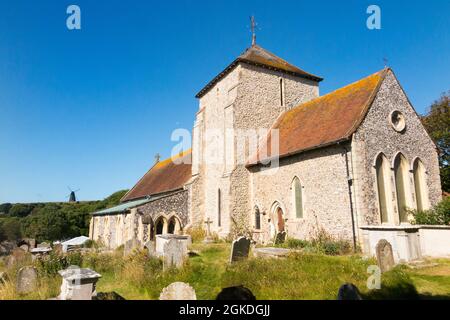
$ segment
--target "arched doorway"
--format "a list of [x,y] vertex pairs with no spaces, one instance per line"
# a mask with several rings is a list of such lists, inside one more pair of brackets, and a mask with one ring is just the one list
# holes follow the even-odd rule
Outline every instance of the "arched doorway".
[[285,227],[284,214],[282,208],[278,206],[276,210],[277,228],[278,233],[283,232],[285,231]]

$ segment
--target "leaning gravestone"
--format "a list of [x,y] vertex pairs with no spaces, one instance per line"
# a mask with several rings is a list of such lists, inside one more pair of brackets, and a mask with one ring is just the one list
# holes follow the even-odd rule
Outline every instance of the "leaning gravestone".
[[163,289],[160,295],[159,300],[197,300],[196,294],[194,289],[188,284],[181,282],[176,282],[171,284],[167,287]]
[[377,243],[376,248],[376,255],[379,267],[380,267],[381,272],[385,272],[391,270],[395,265],[393,254],[392,246],[391,245],[387,240],[383,239]]
[[30,266],[28,266],[20,269],[17,275],[17,279],[16,288],[18,293],[20,294],[24,294],[29,293],[35,290],[37,286],[37,279],[38,277],[37,272],[35,268]]
[[241,237],[235,240],[234,240],[232,244],[232,248],[230,260],[231,263],[234,262],[242,260],[248,258],[250,248],[251,240],[245,237]]
[[144,247],[148,250],[149,256],[153,256],[152,257],[156,255],[155,246],[155,241],[150,240],[148,241],[144,244]]
[[339,288],[337,300],[362,300],[362,298],[358,289],[356,286],[350,283],[346,283]]
[[164,246],[163,261],[164,259],[164,269],[168,268],[173,267],[179,268],[183,266],[187,254],[184,243],[182,241],[175,239],[171,239],[165,243]]

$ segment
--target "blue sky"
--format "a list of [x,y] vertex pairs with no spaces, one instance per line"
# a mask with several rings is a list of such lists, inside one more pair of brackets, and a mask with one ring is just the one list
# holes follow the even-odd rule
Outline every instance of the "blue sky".
[[[118,190],[131,187],[150,167],[157,152],[168,157],[174,144],[169,138],[175,128],[191,128],[198,107],[195,94],[250,44],[249,15],[254,14],[259,24],[257,39],[258,44],[305,70],[326,78],[321,84],[321,95],[382,69],[386,57],[418,112],[422,113],[443,92],[450,89],[450,47],[449,24],[450,0],[409,1],[217,1],[203,1],[71,0],[12,1],[0,0],[0,202],[65,201],[68,194],[67,185],[79,190],[79,200],[101,199]],[[79,4],[82,14],[82,30],[70,31],[66,28],[66,8],[71,4]],[[382,15],[382,30],[366,29],[366,8],[371,4],[380,5]]]

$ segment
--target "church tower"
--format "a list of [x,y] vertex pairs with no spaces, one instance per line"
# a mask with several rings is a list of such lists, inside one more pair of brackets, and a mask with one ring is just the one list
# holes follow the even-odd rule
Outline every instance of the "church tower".
[[258,141],[271,127],[280,114],[289,109],[319,96],[319,83],[323,79],[298,68],[259,46],[253,40],[253,44],[195,95],[199,100],[199,106],[193,130],[192,157],[192,182],[190,186],[190,209],[193,225],[205,227],[204,222],[208,218],[211,222],[211,231],[224,238],[231,233],[243,233],[254,225],[250,218],[251,209],[250,175],[245,166],[249,155],[256,146]]

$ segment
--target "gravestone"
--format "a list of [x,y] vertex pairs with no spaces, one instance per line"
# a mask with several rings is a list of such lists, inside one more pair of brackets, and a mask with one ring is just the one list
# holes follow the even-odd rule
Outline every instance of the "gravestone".
[[16,289],[19,294],[24,294],[32,292],[36,290],[37,284],[37,280],[38,276],[37,272],[35,268],[30,266],[27,266],[20,269],[17,275]]
[[74,268],[70,268],[58,271],[63,279],[59,300],[92,300],[93,295],[96,296],[96,284],[101,275],[94,271],[90,269]]
[[141,243],[138,239],[134,238],[133,239],[126,241],[124,247],[124,256],[126,256],[132,253],[137,249],[141,248]]
[[356,286],[350,283],[346,283],[339,288],[338,293],[337,300],[362,300],[362,298],[358,289]]
[[281,244],[285,242],[286,238],[286,232],[284,231],[277,233],[275,241],[275,244]]
[[4,272],[0,272],[0,285],[5,284],[8,279],[8,277],[6,273]]
[[234,262],[246,259],[248,258],[250,248],[251,240],[245,237],[241,237],[235,240],[234,240],[232,244],[232,248],[230,260],[231,263]]
[[392,246],[391,245],[387,240],[383,239],[377,243],[376,248],[376,254],[378,265],[379,266],[382,273],[391,270],[395,265],[393,254]]
[[156,256],[155,243],[155,241],[152,241],[151,240],[147,241],[144,245],[144,247],[148,250],[149,256]]
[[26,252],[30,251],[29,250],[29,246],[26,244],[24,244],[20,246],[20,250],[21,249]]
[[255,257],[262,258],[284,258],[288,256],[291,252],[294,252],[294,250],[282,248],[272,247],[264,247],[262,248],[254,248],[253,250],[253,254]]
[[197,300],[196,294],[195,291],[189,284],[181,282],[175,282],[163,289],[160,295],[159,300]]
[[164,269],[168,268],[173,267],[179,268],[183,266],[185,259],[187,256],[187,252],[184,244],[181,240],[175,239],[171,239],[164,244],[164,255],[163,253],[164,266],[163,264]]
[[7,267],[11,268],[12,267],[17,264],[22,262],[25,261],[26,257],[27,257],[26,252],[22,249],[18,247],[18,248],[13,249],[10,255],[10,256],[7,257],[6,262]]

